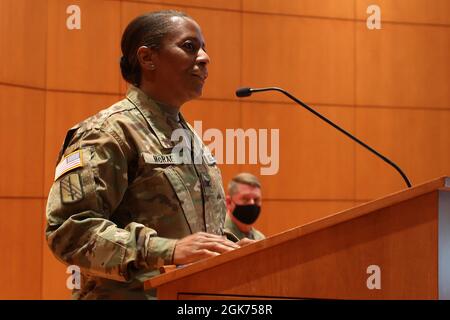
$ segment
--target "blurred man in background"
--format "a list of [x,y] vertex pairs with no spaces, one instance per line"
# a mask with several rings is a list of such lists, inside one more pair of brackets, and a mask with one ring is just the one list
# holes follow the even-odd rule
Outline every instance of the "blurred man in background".
[[235,241],[245,238],[253,240],[260,240],[265,238],[264,234],[253,227],[253,225],[258,219],[261,209],[262,196],[261,195],[261,185],[257,177],[249,173],[240,173],[231,180],[228,187],[228,194],[226,198],[227,213],[225,221],[225,230],[228,235],[230,233],[236,237]]

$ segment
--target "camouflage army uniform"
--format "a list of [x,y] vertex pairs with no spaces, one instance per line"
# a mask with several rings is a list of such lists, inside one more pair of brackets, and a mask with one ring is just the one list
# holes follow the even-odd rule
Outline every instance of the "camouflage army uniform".
[[265,239],[265,235],[258,230],[252,227],[249,233],[243,233],[236,225],[227,214],[225,219],[224,228],[228,238],[231,239],[233,238],[228,235],[230,233],[235,236],[235,240],[240,240],[245,237],[251,239],[256,240],[260,240]]
[[[193,130],[178,113],[174,114],[167,108],[151,100],[138,88],[131,86],[125,99],[70,129],[58,158],[59,163],[69,163],[57,175],[48,197],[46,235],[49,246],[57,258],[70,265],[78,265],[81,269],[81,290],[74,290],[74,298],[85,299],[140,299],[151,298],[156,292],[143,292],[143,281],[159,273],[159,266],[173,263],[173,255],[176,239],[201,231],[222,235],[226,211],[221,176],[214,160]],[[199,164],[180,164],[171,153],[177,142],[171,141],[171,133],[178,128],[187,128],[189,133],[201,146],[205,152]],[[74,157],[79,161],[78,165],[70,164]]]

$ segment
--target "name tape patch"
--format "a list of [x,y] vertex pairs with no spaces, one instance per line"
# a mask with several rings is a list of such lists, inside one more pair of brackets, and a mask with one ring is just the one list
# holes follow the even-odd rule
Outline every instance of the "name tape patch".
[[78,150],[64,157],[57,166],[55,172],[55,176],[54,180],[56,181],[57,179],[65,173],[76,168],[84,166],[83,165],[82,154],[82,150]]
[[144,159],[146,163],[153,164],[182,164],[183,160],[179,155],[175,154],[154,154],[144,153]]
[[[144,159],[145,162],[151,164],[191,164],[196,160],[192,161],[189,156],[184,158],[177,153],[165,154],[155,154],[143,153]],[[216,160],[212,154],[209,152],[203,154],[203,159],[208,165],[212,165],[216,163]],[[201,164],[201,157],[199,163],[195,162],[197,164]]]

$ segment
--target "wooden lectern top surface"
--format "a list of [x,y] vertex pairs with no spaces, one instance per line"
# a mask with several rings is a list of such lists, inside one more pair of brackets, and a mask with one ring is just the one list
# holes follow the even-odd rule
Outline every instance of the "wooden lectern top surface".
[[328,216],[288,230],[234,251],[228,252],[216,257],[207,259],[185,266],[176,269],[152,278],[145,282],[145,289],[154,288],[171,281],[188,276],[197,272],[223,264],[232,260],[240,258],[249,254],[263,250],[311,233],[324,229],[337,224],[357,218],[375,211],[437,190],[443,190],[450,191],[450,178],[444,176],[413,187],[396,192],[386,196]]

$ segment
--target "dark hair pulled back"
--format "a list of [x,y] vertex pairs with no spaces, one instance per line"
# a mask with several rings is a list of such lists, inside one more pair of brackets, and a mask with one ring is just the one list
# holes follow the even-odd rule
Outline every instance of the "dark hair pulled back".
[[173,10],[164,10],[160,11],[147,13],[137,17],[128,24],[122,36],[121,45],[122,56],[120,60],[120,66],[122,77],[128,82],[136,86],[140,86],[141,76],[141,70],[139,62],[137,58],[137,49],[142,46],[152,47],[157,49],[159,48],[164,37],[171,29],[172,26],[171,17],[179,17],[190,18],[185,13]]

